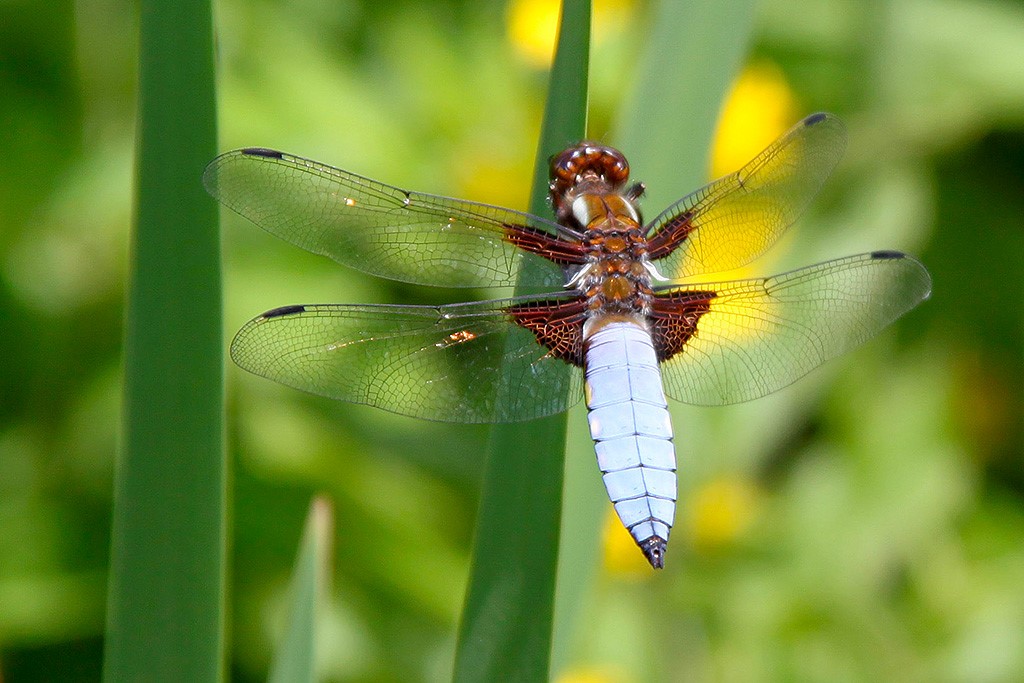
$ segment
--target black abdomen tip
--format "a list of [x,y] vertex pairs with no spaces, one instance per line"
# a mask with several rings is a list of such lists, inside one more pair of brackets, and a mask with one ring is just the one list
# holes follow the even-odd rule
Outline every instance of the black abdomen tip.
[[252,147],[254,148],[245,148],[240,150],[243,154],[268,158],[280,159],[283,157],[283,153],[279,151],[266,148]]
[[305,312],[306,308],[302,305],[289,305],[273,309],[262,314],[262,319],[267,319],[292,315]]
[[905,254],[901,252],[892,250],[879,250],[871,253],[871,258],[879,260],[890,260],[901,259],[905,257]]
[[662,569],[664,566],[664,558],[667,542],[658,536],[652,536],[640,544],[640,548],[651,565],[655,569]]

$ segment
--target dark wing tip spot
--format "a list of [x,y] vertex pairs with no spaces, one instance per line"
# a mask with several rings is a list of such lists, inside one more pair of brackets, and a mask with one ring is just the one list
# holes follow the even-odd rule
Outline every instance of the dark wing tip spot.
[[821,122],[827,118],[828,114],[824,112],[817,112],[806,117],[803,122],[805,126],[811,126]]
[[276,308],[266,312],[260,316],[264,319],[269,319],[302,313],[306,311],[306,307],[302,305],[289,305]]
[[639,545],[642,551],[654,569],[662,569],[664,566],[664,558],[667,542],[658,536],[652,536]]
[[265,148],[254,147],[250,148],[245,148],[240,151],[244,154],[252,156],[258,156],[268,158],[279,159],[283,158],[283,153],[276,150]]
[[905,258],[905,254],[901,252],[892,250],[880,250],[878,251],[871,252],[872,259],[881,260],[896,260]]

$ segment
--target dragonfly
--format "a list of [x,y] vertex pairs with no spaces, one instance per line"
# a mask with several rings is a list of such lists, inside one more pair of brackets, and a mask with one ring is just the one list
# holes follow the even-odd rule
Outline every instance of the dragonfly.
[[883,250],[831,260],[770,277],[714,282],[715,274],[745,266],[768,250],[807,208],[837,164],[846,147],[845,127],[835,115],[819,113],[806,117],[743,167],[681,198],[647,223],[638,207],[645,185],[629,182],[629,164],[620,150],[592,141],[580,142],[551,158],[549,198],[555,220],[505,208],[402,189],[310,160],[266,148],[244,148],[219,155],[204,171],[204,185],[216,199],[261,228],[297,246],[374,276],[426,286],[520,288],[504,298],[443,305],[303,304],[274,308],[245,323],[231,343],[231,359],[249,372],[307,392],[424,419],[460,423],[495,423],[531,420],[565,411],[584,398],[601,476],[619,518],[653,568],[662,568],[677,505],[676,457],[666,396],[691,405],[720,405],[752,400],[783,388],[829,360],[863,343],[930,295],[931,278],[922,263],[899,251]]

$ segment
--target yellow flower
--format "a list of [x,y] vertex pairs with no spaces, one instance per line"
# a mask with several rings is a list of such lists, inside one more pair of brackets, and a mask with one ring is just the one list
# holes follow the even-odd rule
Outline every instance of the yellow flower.
[[[795,98],[781,70],[771,62],[758,62],[746,67],[737,78],[723,105],[712,146],[709,177],[716,178],[732,173],[747,163],[796,123],[799,113]],[[702,318],[701,327],[707,336],[738,339],[770,332],[780,302],[752,290],[749,295],[734,303],[712,302],[711,313]],[[695,283],[760,277],[769,269],[762,256],[753,263],[731,271],[710,273],[693,279]],[[744,244],[761,239],[761,225],[752,224],[738,229],[748,236]],[[785,250],[776,248],[768,251],[769,259]],[[742,200],[738,200],[736,212],[742,213]],[[722,261],[728,260],[723,246]],[[760,210],[756,203],[749,210]]]
[[604,566],[609,573],[621,577],[647,578],[653,573],[652,569],[630,533],[623,527],[613,507],[609,504],[605,518],[603,534],[603,554]]
[[716,178],[731,173],[749,161],[795,123],[799,115],[794,96],[781,70],[774,64],[767,62],[759,62],[747,66],[738,77],[725,101],[719,120],[712,146],[710,176]]
[[565,672],[557,676],[556,683],[619,683],[626,680],[623,676],[614,674],[602,669],[591,667],[586,668],[574,669]]
[[741,533],[747,529],[754,518],[759,495],[753,483],[742,478],[722,478],[706,483],[692,494],[689,501],[683,501],[687,530],[691,538],[691,543],[695,550],[713,550],[733,542]]
[[[550,65],[553,54],[560,8],[560,0],[511,0],[507,12],[507,33],[510,41],[518,53],[527,61],[537,68],[544,68]],[[595,46],[616,27],[621,27],[632,13],[634,0],[595,0],[593,8],[593,37]]]

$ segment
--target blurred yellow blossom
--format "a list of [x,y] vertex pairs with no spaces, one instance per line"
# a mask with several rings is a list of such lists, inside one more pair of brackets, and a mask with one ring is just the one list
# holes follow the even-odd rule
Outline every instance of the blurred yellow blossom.
[[653,571],[650,565],[644,556],[631,535],[622,525],[613,507],[609,504],[605,518],[603,534],[603,543],[604,567],[612,574],[619,576],[628,576],[640,578],[649,577]]
[[[690,544],[697,551],[713,550],[729,544],[748,528],[755,517],[760,495],[753,481],[738,477],[722,477],[708,482],[690,494],[688,498],[681,500],[677,516],[675,548],[686,542],[679,535],[688,534]],[[603,537],[604,566],[608,572],[619,577],[648,578],[655,575],[630,534],[622,525],[613,508],[609,506],[605,519]],[[669,550],[674,546],[670,541]]]
[[738,77],[726,99],[720,115],[712,146],[710,176],[716,178],[733,172],[749,161],[795,123],[799,115],[795,98],[780,68],[770,62],[757,62],[746,67]]
[[[507,33],[510,41],[518,53],[527,61],[538,68],[546,67],[550,64],[553,54],[561,0],[510,0],[507,11]],[[593,42],[598,44],[617,27],[621,27],[629,18],[633,10],[634,0],[595,0],[593,7]]]
[[733,542],[741,533],[747,529],[754,518],[759,496],[754,482],[738,477],[728,477],[709,481],[692,493],[688,501],[684,500],[682,507],[691,543],[695,550],[712,550]]
[[555,679],[557,683],[621,683],[628,680],[621,675],[602,668],[590,667],[585,668],[571,669],[561,674]]
[[[724,102],[712,144],[709,175],[712,179],[734,172],[751,160],[795,124],[801,115],[795,97],[779,66],[766,61],[760,61],[747,66],[738,76]],[[715,326],[717,334],[725,336],[748,335],[767,331],[771,316],[763,316],[759,325],[750,327],[748,315],[742,328],[734,326],[731,307],[727,304],[718,304],[718,315],[707,316],[704,326]],[[694,282],[746,279],[763,275],[772,258],[786,251],[777,244],[775,249],[769,249],[767,259],[759,257],[755,262],[734,270],[710,273],[691,279]],[[767,298],[757,303],[767,312],[775,303]],[[752,225],[750,239],[756,239],[760,226]],[[786,232],[782,238],[783,243],[789,237]],[[747,300],[746,306],[755,302]]]
[[532,160],[528,154],[522,154],[514,150],[499,150],[492,154],[484,155],[463,154],[456,160],[455,181],[457,190],[456,196],[467,199],[526,211],[532,177]]

